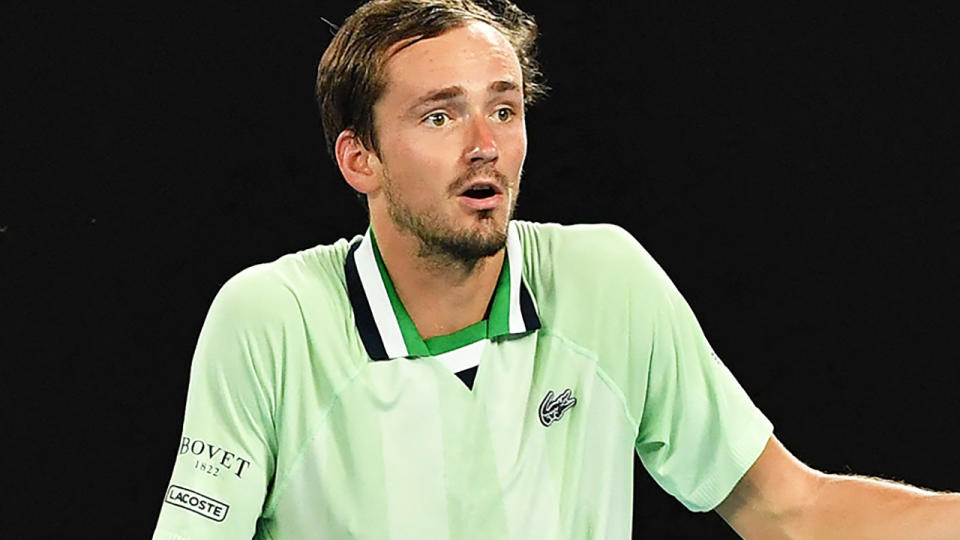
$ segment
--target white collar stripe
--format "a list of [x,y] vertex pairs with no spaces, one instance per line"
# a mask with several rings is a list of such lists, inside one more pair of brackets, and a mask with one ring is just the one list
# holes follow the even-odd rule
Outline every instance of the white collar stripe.
[[[350,300],[353,306],[356,326],[364,346],[373,360],[384,360],[407,357],[411,354],[407,346],[377,258],[370,228],[351,248],[344,268]],[[488,329],[488,338],[499,336],[505,332],[512,335],[524,334],[541,328],[536,306],[529,288],[523,282],[524,253],[518,226],[511,221],[508,228],[506,247],[506,258],[509,269],[509,291],[499,291],[499,295],[509,295],[506,325],[500,317],[494,322],[495,330]],[[457,361],[454,368],[460,368],[464,365]]]
[[481,340],[457,349],[435,356],[435,359],[448,368],[451,372],[456,373],[479,365],[484,349],[490,340]]
[[363,285],[363,289],[382,340],[386,354],[390,358],[407,357],[407,351],[403,337],[378,267],[373,250],[369,228],[355,254],[357,270]]
[[515,224],[511,222],[509,226],[506,246],[507,256],[509,263],[510,296],[509,333],[524,333],[527,329],[521,312],[520,297],[520,289],[522,285],[523,254],[521,242]]

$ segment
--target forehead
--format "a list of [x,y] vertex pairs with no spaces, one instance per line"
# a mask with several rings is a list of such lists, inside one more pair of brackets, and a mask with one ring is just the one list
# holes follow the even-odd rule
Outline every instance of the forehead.
[[461,86],[468,90],[475,89],[486,89],[492,81],[507,80],[520,85],[522,77],[518,58],[511,44],[498,30],[483,22],[473,21],[434,37],[420,40],[404,47],[408,41],[400,42],[388,51],[389,58],[385,66],[386,84],[385,94],[405,94],[420,95],[425,91],[452,86]]

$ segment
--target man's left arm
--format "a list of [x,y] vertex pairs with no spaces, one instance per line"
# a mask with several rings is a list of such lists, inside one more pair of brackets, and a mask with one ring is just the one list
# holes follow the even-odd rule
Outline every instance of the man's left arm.
[[775,437],[771,436],[759,458],[715,511],[743,538],[784,539],[851,539],[858,538],[881,539],[960,539],[960,494],[938,493],[892,482],[861,477],[827,474],[811,469],[791,455]]

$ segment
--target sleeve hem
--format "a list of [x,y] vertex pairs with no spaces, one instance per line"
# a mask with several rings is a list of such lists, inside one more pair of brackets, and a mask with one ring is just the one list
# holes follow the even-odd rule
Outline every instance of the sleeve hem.
[[684,504],[691,510],[697,512],[706,512],[712,510],[725,500],[749,469],[759,457],[773,433],[773,424],[760,412],[760,417],[753,430],[742,439],[742,443],[731,449],[731,457],[730,467],[719,470],[701,485]]

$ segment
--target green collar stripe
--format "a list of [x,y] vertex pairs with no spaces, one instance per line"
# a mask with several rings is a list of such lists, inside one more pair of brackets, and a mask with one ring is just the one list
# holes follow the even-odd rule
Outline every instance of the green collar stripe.
[[369,230],[372,249],[381,278],[399,327],[408,355],[412,357],[438,355],[484,339],[509,334],[510,294],[511,288],[509,259],[505,257],[493,297],[488,318],[453,333],[424,340],[420,335],[412,319],[403,305],[382,259],[373,231],[371,226]]
[[409,356],[430,356],[428,346],[424,342],[400,299],[384,264],[371,226],[370,231],[370,237],[377,265],[400,329]]
[[539,329],[541,325],[535,301],[523,278],[524,252],[517,224],[512,222],[509,226],[504,259],[485,319],[449,335],[439,336],[426,340],[422,338],[403,304],[389,275],[370,227],[362,238],[352,244],[344,264],[344,274],[358,334],[371,360],[387,360],[396,358],[432,356],[445,353],[485,339],[493,339],[508,335],[521,335]]
[[434,356],[448,352],[479,341],[488,337],[488,320],[482,320],[451,334],[433,337],[426,340],[426,346],[428,347],[430,354]]

